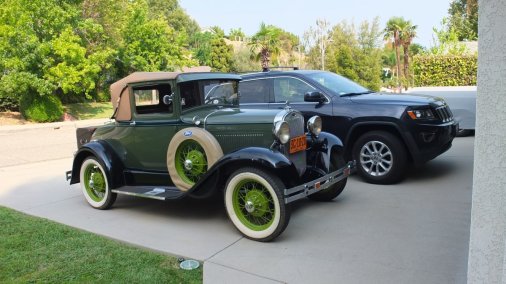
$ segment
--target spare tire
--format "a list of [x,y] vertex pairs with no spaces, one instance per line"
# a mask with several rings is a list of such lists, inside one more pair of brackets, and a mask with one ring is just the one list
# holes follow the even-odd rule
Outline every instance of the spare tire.
[[176,133],[169,144],[167,152],[167,166],[169,174],[175,186],[182,191],[187,191],[196,184],[212,165],[218,161],[224,155],[220,145],[214,136],[206,130],[195,127],[191,127],[180,130]]

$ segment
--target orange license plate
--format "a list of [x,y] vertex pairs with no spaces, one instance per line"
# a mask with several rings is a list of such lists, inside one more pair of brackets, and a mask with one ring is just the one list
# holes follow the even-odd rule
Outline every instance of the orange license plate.
[[290,140],[290,147],[289,152],[290,154],[305,150],[307,146],[306,137],[305,135],[303,136],[296,137]]

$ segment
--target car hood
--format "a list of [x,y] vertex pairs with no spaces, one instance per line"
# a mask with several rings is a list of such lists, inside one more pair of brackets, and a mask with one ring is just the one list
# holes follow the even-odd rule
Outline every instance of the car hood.
[[367,94],[353,96],[349,97],[351,101],[355,103],[366,104],[384,104],[395,105],[414,106],[431,105],[435,107],[441,106],[445,104],[445,102],[443,99],[426,95],[412,94],[403,94],[381,93],[373,93]]
[[272,124],[276,115],[280,110],[245,109],[225,107],[218,108],[196,110],[185,112],[181,117],[182,121],[188,123],[195,123],[196,120],[205,125],[214,124]]

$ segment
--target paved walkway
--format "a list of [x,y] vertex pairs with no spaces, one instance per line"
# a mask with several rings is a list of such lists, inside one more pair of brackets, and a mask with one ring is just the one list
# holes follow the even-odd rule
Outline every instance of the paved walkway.
[[[344,193],[332,203],[317,203],[305,200],[292,206],[292,216],[288,229],[273,243],[259,243],[242,238],[227,219],[222,200],[185,200],[177,202],[161,202],[120,195],[112,210],[94,210],[86,204],[78,185],[68,186],[63,173],[70,168],[75,147],[75,123],[32,128],[26,126],[0,127],[0,204],[33,215],[42,217],[129,243],[172,254],[197,259],[204,262],[204,282],[211,283],[465,283],[466,279],[471,200],[473,149],[474,138],[458,138],[449,152],[420,168],[412,170],[404,183],[391,186],[377,186],[364,183],[355,177],[351,177]],[[88,125],[97,122],[79,122]]]

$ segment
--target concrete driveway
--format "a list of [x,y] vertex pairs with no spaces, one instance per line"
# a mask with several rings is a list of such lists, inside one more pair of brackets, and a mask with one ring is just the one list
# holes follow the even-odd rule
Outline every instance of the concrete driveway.
[[289,227],[274,243],[259,243],[242,238],[227,219],[222,200],[184,200],[177,202],[163,202],[120,195],[112,210],[101,211],[93,209],[86,203],[78,185],[69,186],[64,178],[64,172],[70,169],[75,143],[75,123],[39,126],[0,127],[0,205],[133,244],[168,253],[204,261],[204,282],[211,283],[466,283],[466,278],[471,202],[474,137],[457,138],[448,152],[420,168],[411,170],[407,179],[398,185],[384,186],[366,184],[355,177],[350,178],[344,193],[332,203],[318,203],[305,200],[294,205]]

